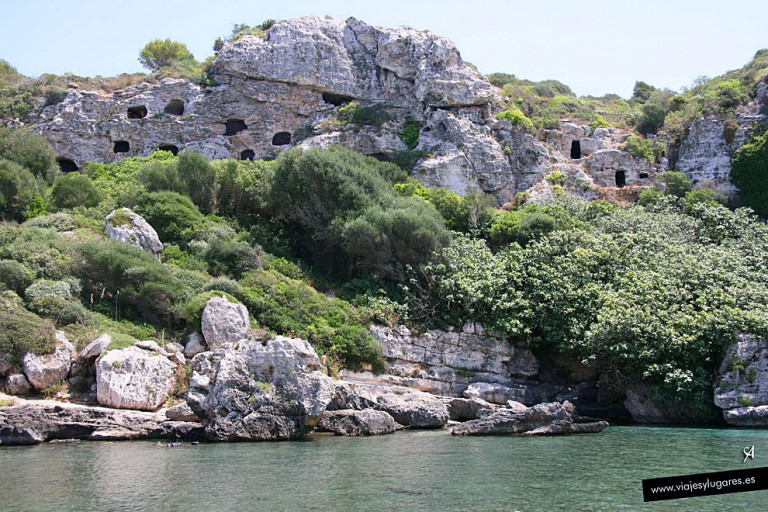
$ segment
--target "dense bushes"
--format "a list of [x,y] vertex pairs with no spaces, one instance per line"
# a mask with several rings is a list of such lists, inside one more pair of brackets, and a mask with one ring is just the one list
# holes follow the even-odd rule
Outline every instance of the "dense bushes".
[[751,207],[759,216],[768,217],[768,131],[758,136],[753,140],[739,148],[733,158],[731,178],[733,182],[739,189],[740,198],[746,206]]
[[165,242],[176,243],[186,240],[187,232],[203,221],[203,216],[193,203],[189,197],[175,192],[154,192],[143,195],[140,200],[138,211],[156,230],[161,240]]
[[54,205],[58,209],[66,209],[81,206],[88,208],[96,206],[100,201],[100,195],[87,176],[77,173],[71,173],[57,178],[51,191],[51,199]]
[[6,354],[9,358],[12,365],[18,366],[23,355],[29,352],[37,354],[45,354],[53,351],[55,344],[55,330],[52,323],[24,309],[21,300],[14,292],[0,292],[0,354]]
[[11,161],[0,159],[0,219],[21,221],[25,218],[29,206],[33,199],[38,193],[38,189],[37,184],[33,175],[30,171]]
[[[741,211],[734,212],[704,202],[682,201],[671,195],[658,201],[650,212],[636,206],[627,210],[605,208],[600,215],[593,215],[589,203],[567,202],[554,206],[572,216],[572,229],[550,231],[522,249],[515,243],[493,255],[483,241],[458,237],[443,251],[441,260],[415,273],[409,287],[412,315],[430,325],[459,325],[468,318],[475,319],[513,339],[571,350],[604,371],[619,371],[629,380],[644,379],[665,393],[694,400],[701,405],[711,402],[711,383],[724,347],[736,331],[749,332],[762,336],[768,333],[768,265],[768,229]],[[497,226],[517,223],[499,216]]]
[[47,141],[41,136],[25,130],[16,130],[0,127],[0,159],[9,160],[30,171],[35,177],[40,178],[50,184],[58,170],[54,153]]

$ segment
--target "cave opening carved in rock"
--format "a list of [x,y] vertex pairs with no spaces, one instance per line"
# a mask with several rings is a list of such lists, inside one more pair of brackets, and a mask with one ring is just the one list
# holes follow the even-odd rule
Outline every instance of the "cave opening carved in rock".
[[116,153],[128,153],[130,149],[130,145],[129,142],[125,141],[116,141],[114,144],[113,152]]
[[647,179],[649,178],[649,174],[647,173],[639,173],[639,178],[642,179]]
[[77,165],[72,159],[64,157],[58,157],[57,162],[62,172],[66,173],[75,172],[79,171],[79,167]]
[[128,107],[127,111],[127,115],[128,119],[141,119],[147,116],[148,112],[146,106],[142,105]]
[[626,184],[626,176],[625,171],[620,170],[615,173],[615,182],[617,187],[624,187]]
[[174,156],[177,156],[179,152],[179,148],[177,146],[170,144],[163,144],[158,147],[158,150],[171,152]]
[[291,144],[291,134],[288,132],[279,132],[274,135],[272,140],[272,144],[278,146]]
[[230,119],[225,122],[225,136],[231,136],[235,135],[240,132],[245,130],[248,128],[246,124],[243,120],[237,119]]
[[164,109],[164,113],[171,115],[180,116],[184,114],[184,102],[179,99],[171,99]]
[[579,140],[576,140],[572,141],[571,146],[570,155],[572,159],[580,159],[581,157],[581,147],[580,142]]
[[240,160],[248,160],[253,161],[255,158],[255,153],[254,151],[250,149],[246,149],[241,152],[240,156]]
[[352,101],[353,99],[352,97],[344,95],[327,92],[323,92],[322,97],[323,101],[338,107],[346,104]]

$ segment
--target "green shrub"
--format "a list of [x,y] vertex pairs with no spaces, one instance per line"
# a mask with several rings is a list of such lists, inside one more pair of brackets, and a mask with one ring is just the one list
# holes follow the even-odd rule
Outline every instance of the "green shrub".
[[38,186],[32,173],[28,170],[15,163],[8,160],[0,160],[0,220],[10,220],[23,221],[29,205],[38,193]]
[[209,272],[215,276],[228,275],[238,279],[246,272],[261,267],[261,261],[258,251],[244,242],[232,241],[227,241],[219,239],[211,241],[208,249],[205,254],[205,258],[209,266]]
[[418,124],[412,117],[408,117],[399,136],[400,138],[409,150],[413,150],[418,144],[420,130]]
[[100,195],[87,176],[77,173],[70,173],[56,178],[51,193],[51,198],[54,205],[57,209],[67,209],[82,206],[86,208],[94,207],[99,203],[101,199]]
[[59,232],[66,232],[73,231],[79,227],[84,227],[82,222],[80,222],[72,215],[68,213],[60,212],[59,213],[37,216],[28,220],[24,224],[25,226],[49,229]]
[[496,247],[504,247],[518,240],[519,231],[524,214],[522,211],[506,211],[495,217],[495,218],[490,228],[488,240]]
[[42,317],[52,320],[56,326],[62,326],[77,323],[87,323],[91,313],[78,301],[56,296],[42,296],[27,302],[29,309]]
[[143,184],[147,191],[151,192],[170,191],[184,194],[188,194],[188,188],[180,176],[177,164],[177,159],[159,160],[148,161],[142,164],[136,173],[135,177],[138,182]]
[[163,40],[158,39],[148,43],[140,52],[139,61],[145,68],[156,71],[164,67],[170,66],[176,63],[186,61],[194,61],[194,57],[184,44],[167,39]]
[[763,217],[768,217],[768,131],[758,136],[738,149],[735,154],[732,163],[731,181],[739,188],[739,195],[744,205],[750,207],[759,215]]
[[26,266],[16,261],[10,260],[0,260],[0,291],[9,290],[16,292],[18,294],[23,294],[25,289],[31,285],[35,278],[35,274]]
[[348,302],[337,299],[330,299],[303,282],[291,279],[273,270],[257,270],[247,274],[240,283],[244,288],[243,302],[260,325],[279,334],[307,339],[321,353],[326,353],[334,360],[342,362],[348,368],[359,369],[362,363],[370,363],[379,372],[383,367],[379,345],[372,337],[365,326],[357,319],[354,311]]
[[209,162],[201,154],[191,151],[183,151],[179,154],[177,166],[179,176],[184,183],[192,202],[204,213],[208,214],[213,212],[215,204],[215,199],[216,177],[215,171]]
[[24,297],[27,302],[31,302],[37,299],[45,297],[55,297],[65,299],[70,299],[72,296],[72,290],[69,283],[62,281],[39,280],[34,283],[24,291]]
[[0,127],[0,159],[10,160],[31,172],[35,177],[41,178],[51,185],[58,170],[55,154],[46,140],[41,136],[26,130],[18,130]]
[[530,119],[517,107],[512,107],[512,108],[499,112],[496,116],[497,119],[509,121],[513,125],[522,127],[528,130],[533,130],[534,126]]
[[556,219],[551,216],[544,213],[535,212],[525,216],[521,222],[518,232],[518,240],[520,244],[524,246],[531,242],[539,239],[556,229]]
[[40,355],[50,353],[55,349],[55,329],[52,323],[24,309],[19,298],[15,293],[7,291],[0,293],[0,354],[7,354],[12,365],[18,366],[22,357],[29,352]]
[[304,280],[307,276],[300,266],[293,262],[284,258],[273,258],[263,267],[267,270],[274,270],[287,277],[297,280]]
[[172,243],[183,242],[187,240],[187,232],[203,222],[203,216],[192,202],[189,197],[173,192],[154,192],[143,195],[138,206],[139,212],[145,219],[157,232],[162,241]]
[[654,186],[640,192],[638,200],[638,204],[642,206],[649,206],[654,204],[658,202],[663,196],[663,192],[658,187]]
[[666,149],[664,144],[654,139],[646,139],[636,134],[632,134],[627,139],[622,148],[636,158],[642,158],[647,160],[652,163],[658,162],[662,157]]
[[668,171],[657,174],[656,181],[664,185],[666,194],[673,195],[677,197],[683,197],[694,188],[689,179],[684,173],[676,171]]

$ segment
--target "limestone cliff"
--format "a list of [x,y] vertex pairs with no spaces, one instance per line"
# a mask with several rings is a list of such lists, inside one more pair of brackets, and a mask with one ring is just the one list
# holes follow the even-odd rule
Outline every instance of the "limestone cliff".
[[[48,138],[66,170],[75,170],[90,161],[111,162],[127,156],[146,155],[160,148],[175,152],[185,149],[196,151],[209,158],[272,158],[291,146],[321,147],[337,143],[382,159],[412,149],[417,160],[414,175],[430,186],[444,186],[460,194],[479,188],[504,203],[516,192],[537,186],[536,198],[552,192],[544,177],[556,169],[568,176],[565,187],[592,198],[596,187],[650,183],[656,168],[618,149],[627,134],[617,130],[593,129],[564,121],[560,130],[551,130],[535,136],[494,116],[506,106],[495,87],[463,60],[452,42],[441,36],[408,28],[377,28],[354,18],[305,17],[277,23],[261,36],[248,35],[226,45],[211,64],[210,75],[217,85],[204,88],[184,80],[166,79],[154,84],[144,83],[110,93],[74,89],[59,103],[43,108],[32,122],[32,129]],[[408,148],[400,136],[407,121],[419,127],[418,143]]]

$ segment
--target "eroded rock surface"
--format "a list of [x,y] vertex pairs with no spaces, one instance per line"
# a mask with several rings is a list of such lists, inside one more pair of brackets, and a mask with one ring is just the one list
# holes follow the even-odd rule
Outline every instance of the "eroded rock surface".
[[608,423],[604,421],[598,421],[588,418],[582,418],[574,414],[573,409],[564,404],[556,403],[543,403],[523,410],[507,409],[500,409],[485,415],[481,418],[456,425],[451,428],[451,433],[455,435],[555,435],[585,433],[597,433],[607,428]]
[[383,411],[368,409],[359,411],[355,410],[348,410],[328,411],[324,413],[317,426],[318,431],[332,432],[337,435],[350,436],[361,436],[380,435],[392,433],[403,428],[403,426],[396,423],[392,416]]
[[726,423],[737,426],[757,426],[768,427],[768,367],[768,342],[750,335],[740,334],[735,342],[726,349],[720,371],[720,378],[715,391],[714,402],[723,412]]
[[144,218],[127,208],[121,208],[110,213],[105,219],[107,234],[111,239],[128,244],[141,249],[152,254],[155,258],[159,260],[164,247],[155,230]]
[[134,346],[128,348],[110,351],[97,362],[96,369],[97,399],[100,404],[116,408],[132,409],[150,411],[156,410],[164,403],[174,386],[177,366],[166,357],[160,354]]
[[70,370],[74,353],[74,348],[71,343],[67,340],[62,331],[56,331],[56,343],[54,353],[45,355],[37,355],[30,353],[25,354],[22,359],[22,367],[24,374],[29,382],[35,389],[39,391],[64,380],[67,376]]
[[248,312],[244,305],[230,302],[224,297],[214,297],[209,300],[203,310],[201,322],[202,333],[208,349],[214,351],[230,343],[235,343],[248,337],[250,324]]

